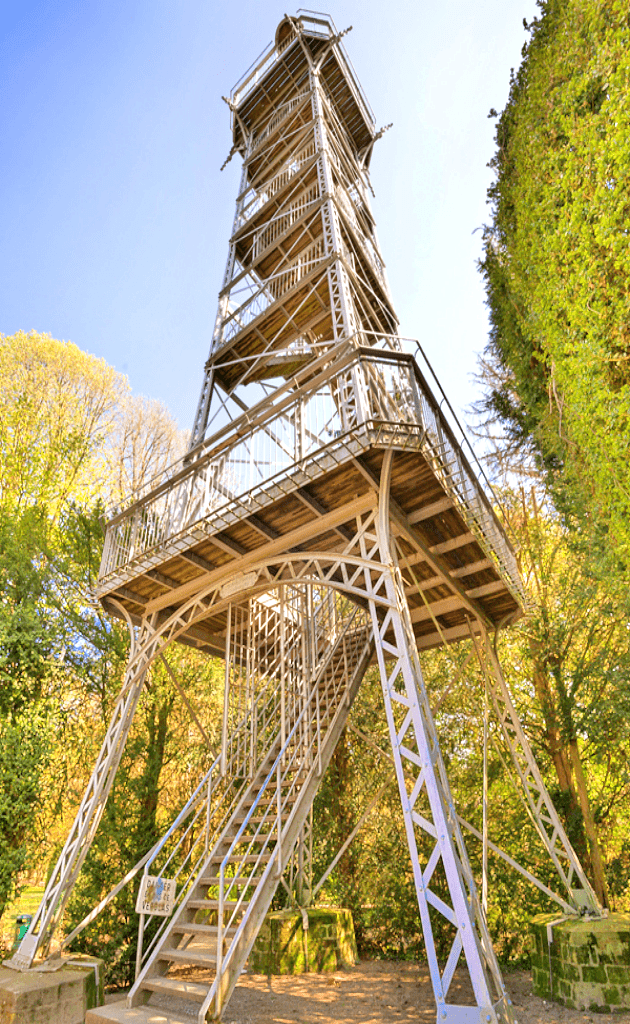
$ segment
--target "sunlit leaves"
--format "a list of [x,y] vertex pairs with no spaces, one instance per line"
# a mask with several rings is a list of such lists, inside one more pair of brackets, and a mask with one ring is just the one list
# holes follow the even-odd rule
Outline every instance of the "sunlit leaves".
[[592,554],[612,569],[627,572],[630,566],[630,262],[629,230],[630,196],[630,38],[626,2],[614,0],[544,0],[541,17],[531,26],[532,35],[497,129],[496,183],[490,190],[494,220],[488,231],[484,263],[492,322],[491,353],[505,369],[506,386],[491,384],[487,410],[508,422],[511,433],[525,443],[532,437],[560,507],[596,540]]

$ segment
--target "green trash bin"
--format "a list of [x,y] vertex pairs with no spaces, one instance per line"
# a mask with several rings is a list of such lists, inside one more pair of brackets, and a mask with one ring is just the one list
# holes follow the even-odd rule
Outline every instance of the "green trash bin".
[[11,952],[15,952],[18,948],[32,921],[32,915],[28,914],[22,914],[15,917],[15,923],[14,941],[12,947]]

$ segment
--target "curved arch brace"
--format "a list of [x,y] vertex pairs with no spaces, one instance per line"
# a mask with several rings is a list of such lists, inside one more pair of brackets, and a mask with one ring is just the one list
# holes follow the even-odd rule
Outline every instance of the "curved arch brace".
[[[386,568],[374,555],[377,550],[375,538],[371,537],[371,550],[360,556],[317,551],[295,552],[265,559],[248,567],[247,577],[256,574],[256,580],[237,593],[232,586],[242,573],[233,572],[201,589],[183,605],[160,622],[156,613],[143,620],[138,635],[125,608],[116,600],[116,605],[128,623],[131,640],[130,655],[123,684],[96,764],[69,835],[52,874],[36,915],[11,964],[20,970],[29,968],[36,955],[46,953],[100,821],[124,749],[148,668],[159,655],[196,623],[226,608],[238,594],[240,600],[254,598],[281,585],[328,587],[343,593],[352,599],[372,600],[374,605],[386,610],[390,604],[383,590],[366,582],[374,578],[381,580]],[[366,519],[367,527],[373,526],[373,514]]]

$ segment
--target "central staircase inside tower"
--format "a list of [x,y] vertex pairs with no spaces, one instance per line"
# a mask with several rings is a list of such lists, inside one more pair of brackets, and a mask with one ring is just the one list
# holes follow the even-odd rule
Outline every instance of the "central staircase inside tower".
[[[311,599],[310,658],[304,659],[304,624],[296,613],[293,633],[285,624],[292,619],[285,598],[265,602],[266,636],[285,621],[281,658],[264,665],[264,655],[249,679],[249,702],[241,719],[229,733],[229,742],[146,864],[144,874],[175,878],[179,890],[172,913],[167,919],[149,918],[141,920],[136,981],[124,1004],[90,1010],[85,1024],[107,1021],[154,1022],[204,1020],[219,1016],[236,983],[307,818],[317,788],[332,755],[374,648],[371,625],[365,611],[321,592]],[[231,658],[231,669],[238,674],[237,658]],[[256,618],[256,609],[247,609],[248,618]]]

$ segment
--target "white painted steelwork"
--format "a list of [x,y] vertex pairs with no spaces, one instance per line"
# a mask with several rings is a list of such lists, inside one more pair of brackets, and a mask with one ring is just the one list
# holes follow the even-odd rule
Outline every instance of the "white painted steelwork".
[[[418,649],[465,639],[486,673],[488,701],[532,819],[564,886],[563,908],[601,910],[549,799],[486,632],[501,621],[500,601],[513,618],[523,601],[513,550],[496,513],[427,379],[400,337],[369,203],[369,162],[379,133],[331,19],[304,11],[281,22],[274,43],[230,95],[234,149],[243,157],[243,171],[217,315],[189,453],[113,511],[108,524],[98,592],[106,607],[128,618],[133,644],[122,692],[81,807],[32,925],[12,963],[22,969],[47,950],[102,814],[147,672],[173,641],[187,642],[226,659],[221,752],[165,836],[132,871],[166,875],[179,883],[175,911],[159,928],[141,918],[136,981],[129,998],[131,1019],[139,1020],[144,999],[184,996],[198,1022],[221,1015],[309,814],[312,801],[370,659],[376,658],[439,1022],[507,1024],[513,1019],[469,861],[419,662]],[[184,963],[213,968],[212,983],[182,985],[167,972]],[[455,1005],[449,995],[456,967],[467,971],[473,994],[467,1005]],[[451,950],[444,963],[437,956],[437,932]],[[484,874],[490,842],[483,813]]]

